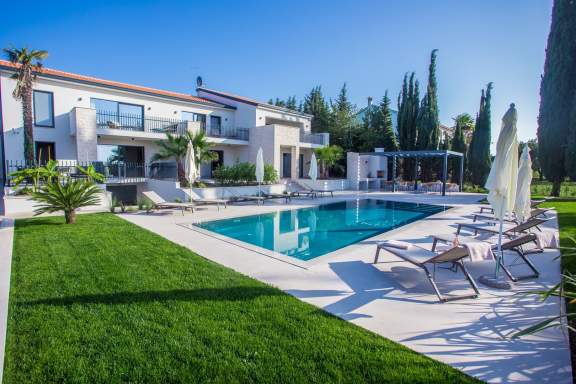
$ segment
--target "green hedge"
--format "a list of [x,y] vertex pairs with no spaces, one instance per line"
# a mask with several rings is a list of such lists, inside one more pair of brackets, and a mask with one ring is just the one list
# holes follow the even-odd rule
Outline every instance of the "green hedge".
[[[240,162],[230,166],[220,166],[214,171],[213,176],[218,183],[224,185],[233,185],[252,184],[256,182],[256,178],[255,173],[256,169],[255,164],[244,162]],[[276,182],[278,179],[278,175],[273,166],[269,164],[265,164],[264,169],[264,183],[268,184]]]

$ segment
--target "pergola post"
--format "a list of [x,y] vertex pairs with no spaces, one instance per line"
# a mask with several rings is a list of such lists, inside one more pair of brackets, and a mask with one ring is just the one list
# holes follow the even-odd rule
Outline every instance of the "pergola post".
[[459,180],[459,192],[461,192],[463,191],[464,173],[464,155],[460,156],[460,161]]
[[442,196],[445,196],[446,194],[446,183],[447,179],[448,163],[448,156],[446,152],[443,157],[443,163],[442,182]]
[[418,164],[419,158],[417,157],[416,156],[415,160],[414,177],[415,175],[414,186],[414,191],[417,191],[418,175]]
[[393,156],[393,170],[392,174],[393,182],[393,192],[396,192],[396,177],[397,167],[396,160],[396,156]]

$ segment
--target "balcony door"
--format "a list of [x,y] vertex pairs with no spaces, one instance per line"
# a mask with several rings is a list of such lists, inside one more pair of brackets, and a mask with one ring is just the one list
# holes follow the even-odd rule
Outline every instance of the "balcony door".
[[222,132],[221,131],[221,117],[219,116],[210,116],[210,134],[211,136],[220,137]]
[[291,153],[283,153],[282,156],[282,178],[290,178],[291,176],[291,164],[292,162]]
[[95,98],[91,98],[91,108],[96,109],[97,123],[99,128],[111,128],[109,129],[119,128],[131,130],[144,130],[144,107],[140,105],[125,103],[109,100]]

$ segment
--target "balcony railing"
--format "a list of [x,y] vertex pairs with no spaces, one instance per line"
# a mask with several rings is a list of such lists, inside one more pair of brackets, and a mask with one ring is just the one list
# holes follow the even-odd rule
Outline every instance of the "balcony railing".
[[[106,183],[133,183],[144,182],[148,178],[168,180],[177,180],[177,175],[176,164],[172,162],[162,162],[150,163],[128,162],[121,161],[115,162],[104,162],[100,161],[82,162],[71,160],[58,160],[58,170],[63,177],[74,179],[81,179],[87,177],[77,168],[80,166],[84,168],[92,164],[96,171],[104,175]],[[17,171],[44,165],[33,162],[6,160],[6,186],[14,186],[14,177],[10,175]],[[29,186],[33,184],[33,179],[23,181],[22,186]]]
[[230,127],[218,126],[211,126],[205,131],[208,137],[223,138],[240,140],[249,141],[249,129],[245,128]]
[[113,129],[154,133],[169,133],[176,134],[186,131],[187,123],[188,122],[176,119],[161,118],[150,116],[146,116],[130,114],[121,114],[105,111],[96,111],[96,119],[98,128]]
[[325,135],[320,133],[320,134],[309,133],[301,131],[300,134],[300,142],[315,144],[325,145],[329,144],[326,141]]

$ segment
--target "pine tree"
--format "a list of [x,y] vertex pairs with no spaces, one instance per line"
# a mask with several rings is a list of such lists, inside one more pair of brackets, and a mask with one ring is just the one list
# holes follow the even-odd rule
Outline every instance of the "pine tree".
[[434,49],[431,53],[429,69],[429,73],[427,89],[426,93],[422,101],[418,118],[417,127],[418,134],[417,143],[417,148],[423,150],[431,149],[436,150],[439,146],[440,132],[439,128],[440,126],[438,114],[437,91],[436,68],[436,55],[437,49]]
[[274,105],[274,99],[272,98],[270,98],[267,103],[271,105]]
[[289,96],[285,104],[286,108],[290,109],[291,110],[297,110],[297,104],[296,97],[294,96],[290,97]]
[[490,170],[491,162],[490,152],[491,130],[491,100],[492,82],[487,85],[486,91],[482,90],[479,111],[476,118],[475,126],[469,150],[468,159],[468,166],[470,174],[471,182],[475,185],[483,186]]
[[330,118],[330,127],[331,143],[341,147],[346,151],[354,150],[355,134],[356,132],[354,124],[354,120],[355,106],[348,99],[346,83],[344,83],[334,103],[331,103]]
[[322,93],[320,86],[316,86],[311,91],[304,99],[302,111],[313,116],[311,124],[311,128],[312,132],[329,132],[330,117],[328,105]]
[[387,151],[398,151],[399,149],[397,141],[396,136],[393,129],[392,116],[390,109],[390,100],[388,95],[388,91],[386,91],[379,108],[377,121],[380,125],[381,139],[381,146]]
[[576,109],[576,3],[572,0],[555,0],[552,12],[552,22],[547,44],[546,56],[540,91],[541,99],[538,122],[538,138],[540,153],[540,160],[545,177],[553,183],[551,195],[558,196],[560,191],[561,184],[567,174],[576,177],[576,153],[574,149],[576,142],[575,121]]

